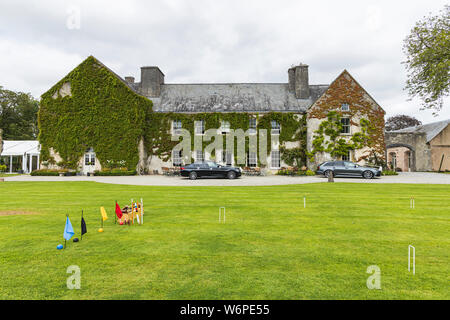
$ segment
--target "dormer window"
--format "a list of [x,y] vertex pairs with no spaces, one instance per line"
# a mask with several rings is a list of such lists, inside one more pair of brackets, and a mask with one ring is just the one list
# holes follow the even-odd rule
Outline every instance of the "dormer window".
[[341,106],[341,111],[348,112],[346,111],[350,111],[350,109],[349,104],[345,103],[344,102]]

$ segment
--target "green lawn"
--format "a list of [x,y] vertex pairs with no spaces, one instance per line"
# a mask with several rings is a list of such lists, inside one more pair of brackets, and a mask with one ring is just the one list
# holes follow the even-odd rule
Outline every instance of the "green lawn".
[[[30,211],[38,214],[0,216],[0,299],[385,299],[450,299],[449,283],[450,265],[450,185],[360,184],[356,183],[312,184],[263,187],[151,187],[114,185],[91,182],[1,182],[0,187],[0,211]],[[144,226],[114,226],[113,208],[115,199],[123,206],[131,198],[143,197],[146,211]],[[81,243],[68,242],[66,250],[56,251],[56,246],[61,243],[66,213],[69,213],[78,238],[81,209],[84,209],[88,232]],[[70,264],[81,267],[81,290],[66,289],[67,268]],[[375,264],[381,268],[381,290],[368,290],[366,268]],[[416,246],[416,275],[407,272],[408,244]],[[104,233],[97,232],[100,222],[99,206],[106,206],[110,219],[105,222]],[[218,209],[221,205],[227,207],[226,224],[218,224]],[[415,210],[409,209],[409,196],[415,196]],[[303,208],[303,195],[307,195],[307,209]]]

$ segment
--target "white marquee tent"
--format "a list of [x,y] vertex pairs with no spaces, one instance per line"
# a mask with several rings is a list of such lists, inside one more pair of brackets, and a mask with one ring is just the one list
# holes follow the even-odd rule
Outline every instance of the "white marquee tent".
[[38,141],[34,141],[26,140],[22,141],[4,140],[3,143],[3,150],[0,156],[5,164],[7,165],[7,172],[12,173],[17,172],[30,173],[31,171],[39,169],[40,146]]

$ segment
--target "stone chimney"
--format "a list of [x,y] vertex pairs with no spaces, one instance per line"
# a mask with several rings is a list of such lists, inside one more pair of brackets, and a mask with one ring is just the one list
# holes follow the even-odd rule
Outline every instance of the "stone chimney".
[[289,86],[289,91],[295,93],[297,99],[308,99],[310,96],[309,84],[308,65],[304,64],[302,64],[293,67],[288,70]]
[[152,97],[159,97],[161,92],[161,85],[164,84],[164,75],[158,67],[154,66],[148,66],[144,67],[141,67],[141,79],[140,86],[141,94],[145,96]]
[[134,83],[135,79],[135,78],[131,76],[127,76],[124,78],[127,83],[132,84]]
[[288,77],[289,87],[289,91],[295,93],[295,67],[290,67],[292,68],[288,69]]

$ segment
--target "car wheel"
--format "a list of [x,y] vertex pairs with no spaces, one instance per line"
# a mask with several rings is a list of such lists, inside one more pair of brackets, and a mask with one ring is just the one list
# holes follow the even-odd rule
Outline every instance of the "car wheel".
[[229,171],[227,175],[228,179],[235,179],[236,177],[236,173],[232,171]]
[[327,170],[324,172],[324,176],[328,178],[332,172],[331,170]]
[[366,179],[371,179],[375,176],[374,175],[371,171],[364,171],[363,173],[363,177]]
[[192,180],[196,180],[197,178],[197,173],[196,172],[192,172],[189,174],[189,178]]

